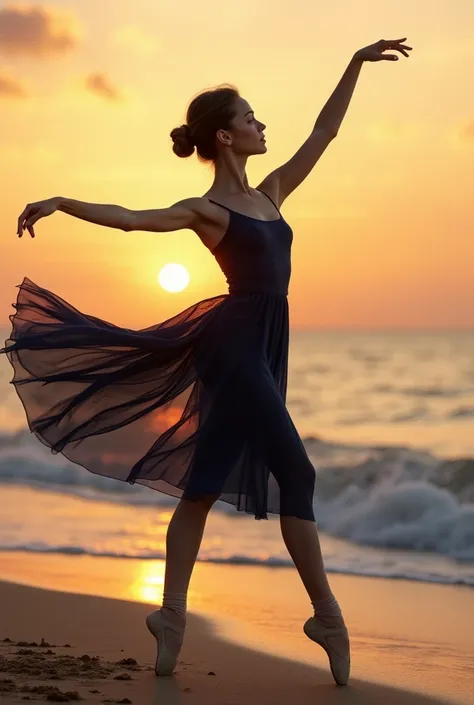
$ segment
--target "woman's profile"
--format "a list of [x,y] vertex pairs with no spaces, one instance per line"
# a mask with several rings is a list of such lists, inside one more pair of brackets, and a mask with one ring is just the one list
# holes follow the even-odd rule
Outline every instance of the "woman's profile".
[[19,287],[10,337],[0,352],[6,353],[14,369],[13,383],[26,412],[29,427],[42,443],[92,472],[131,483],[139,483],[179,499],[167,531],[165,579],[162,606],[147,616],[147,626],[157,641],[156,675],[172,675],[185,635],[187,592],[209,511],[218,498],[259,519],[267,519],[269,513],[279,515],[282,536],[308,594],[314,612],[302,626],[306,635],[325,649],[335,683],[345,686],[350,678],[350,648],[348,630],[325,573],[313,506],[316,472],[286,407],[289,334],[288,285],[290,280],[293,231],[280,212],[283,202],[304,180],[339,131],[364,61],[397,60],[397,54],[383,54],[389,48],[409,57],[405,39],[379,41],[356,52],[339,83],[317,119],[309,137],[291,159],[265,177],[257,187],[251,187],[245,174],[248,157],[266,152],[264,125],[236,88],[227,84],[198,94],[188,106],[186,124],[171,130],[174,153],[185,158],[197,151],[198,159],[214,166],[214,181],[204,196],[186,198],[166,208],[135,211],[120,206],[86,203],[61,196],[27,205],[18,220],[18,237],[26,231],[34,238],[36,221],[57,211],[94,223],[128,232],[193,230],[213,255],[227,279],[228,293],[198,302],[169,319],[142,330],[125,329],[74,308],[71,304],[25,277]]

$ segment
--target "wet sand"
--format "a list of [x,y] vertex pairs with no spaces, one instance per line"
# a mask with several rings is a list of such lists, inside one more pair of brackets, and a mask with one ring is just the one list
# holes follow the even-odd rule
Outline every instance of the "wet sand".
[[[50,590],[4,581],[0,586],[0,700],[9,705],[27,700],[64,702],[157,704],[176,705],[183,703],[214,705],[303,705],[347,703],[357,705],[426,705],[444,702],[472,703],[474,649],[468,649],[470,641],[466,634],[473,612],[464,611],[474,596],[468,591],[458,592],[460,640],[457,650],[451,634],[439,632],[438,644],[433,641],[433,624],[427,625],[423,633],[412,633],[416,622],[407,615],[404,640],[381,634],[374,602],[373,625],[365,624],[365,637],[354,627],[352,639],[353,675],[348,686],[337,686],[332,680],[324,652],[301,634],[290,634],[283,623],[280,631],[274,619],[265,617],[259,625],[235,614],[233,619],[223,611],[209,610],[208,614],[189,611],[185,642],[173,677],[157,678],[154,673],[154,641],[144,626],[144,617],[155,605],[96,596]],[[198,590],[203,574],[238,577],[248,585],[252,574],[258,577],[258,569],[197,564],[194,589]],[[372,601],[377,592],[383,604],[384,595],[376,580],[349,576],[331,576],[341,595],[344,583],[351,592],[356,584]],[[423,589],[428,599],[431,588],[446,588],[445,597],[457,588],[384,581],[394,594],[406,585],[422,612],[419,595]],[[409,673],[418,673],[418,692],[407,686]],[[285,573],[291,583],[295,576],[287,571],[280,574],[279,588],[285,588]],[[386,667],[383,653],[388,651],[391,668]],[[396,607],[386,623],[397,618]],[[368,618],[363,603],[360,609]]]

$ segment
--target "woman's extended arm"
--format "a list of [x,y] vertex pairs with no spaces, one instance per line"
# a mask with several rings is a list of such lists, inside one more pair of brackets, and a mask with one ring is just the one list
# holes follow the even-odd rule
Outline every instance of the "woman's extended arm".
[[20,238],[26,228],[31,236],[35,238],[34,225],[39,219],[50,215],[57,211],[61,211],[78,218],[97,224],[125,230],[132,213],[126,208],[115,205],[89,203],[61,197],[54,197],[49,199],[28,204],[18,218],[17,234]]
[[319,115],[310,135],[292,157],[283,164],[274,170],[261,182],[260,187],[266,185],[274,189],[278,195],[280,205],[307,177],[338,132],[348,108],[362,65],[363,61],[397,60],[396,54],[382,54],[387,49],[399,50],[405,57],[410,55],[406,52],[412,48],[401,43],[404,39],[398,40],[382,40],[359,50],[355,53],[341,79]]
[[26,228],[32,237],[35,237],[34,224],[41,218],[48,216],[57,211],[61,211],[80,219],[99,225],[120,229],[124,231],[143,230],[158,232],[164,232],[193,227],[199,215],[199,208],[200,198],[189,198],[178,202],[167,208],[138,211],[134,211],[124,207],[116,205],[89,203],[62,197],[55,197],[46,200],[28,204],[18,219],[17,233],[20,238]]
[[131,214],[130,210],[122,206],[110,204],[100,204],[84,202],[68,198],[58,197],[58,203],[57,210],[77,218],[100,225],[124,230]]
[[352,58],[337,86],[320,113],[315,123],[314,130],[323,129],[332,134],[337,134],[346,113],[358,79],[362,65],[366,61],[374,62],[383,60],[396,61],[399,57],[395,54],[383,54],[387,50],[395,50],[408,57],[408,51],[413,48],[401,43],[407,39],[405,38],[394,40],[381,40],[357,51]]

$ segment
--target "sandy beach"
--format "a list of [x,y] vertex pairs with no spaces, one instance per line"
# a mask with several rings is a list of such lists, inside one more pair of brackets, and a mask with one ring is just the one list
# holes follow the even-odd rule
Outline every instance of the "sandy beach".
[[[30,700],[67,702],[79,699],[86,703],[147,703],[229,705],[276,705],[325,703],[429,705],[437,702],[472,703],[474,642],[473,632],[474,594],[469,588],[337,575],[330,576],[332,585],[344,606],[352,644],[352,677],[348,687],[337,687],[332,680],[324,652],[305,637],[300,628],[308,610],[294,570],[197,564],[193,577],[186,637],[175,674],[169,679],[154,676],[154,643],[144,626],[144,617],[154,604],[89,594],[75,594],[72,583],[77,582],[77,592],[110,593],[112,583],[117,593],[125,595],[140,562],[78,557],[21,555],[4,553],[0,555],[0,572],[22,582],[0,582],[0,698],[6,705]],[[37,583],[56,585],[57,591],[23,584],[28,576]],[[207,595],[207,607],[200,603],[197,595]]]

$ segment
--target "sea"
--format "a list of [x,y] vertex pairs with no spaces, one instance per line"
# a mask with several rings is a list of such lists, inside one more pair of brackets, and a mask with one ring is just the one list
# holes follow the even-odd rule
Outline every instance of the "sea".
[[[291,329],[287,406],[316,469],[315,512],[327,572],[474,586],[474,331],[356,331]],[[6,355],[0,355],[0,552],[155,560],[166,557],[166,529],[178,500],[141,485],[133,485],[92,474],[59,454],[55,455],[29,431],[23,407],[11,382],[14,373]],[[282,539],[278,516],[259,521],[219,500],[210,512],[198,557],[199,561],[246,565],[293,566]],[[11,329],[6,326],[0,329],[2,345]]]

